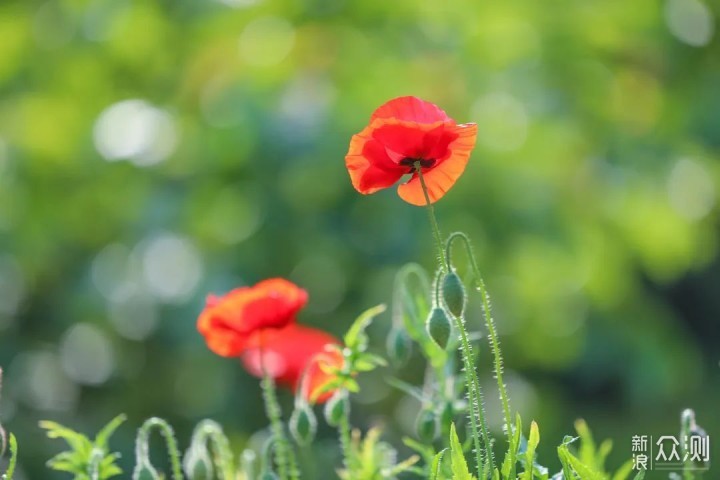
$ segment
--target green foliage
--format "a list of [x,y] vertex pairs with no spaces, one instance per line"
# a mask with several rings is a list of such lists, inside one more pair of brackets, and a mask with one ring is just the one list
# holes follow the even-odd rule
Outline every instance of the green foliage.
[[340,478],[344,480],[388,480],[395,479],[400,473],[413,470],[413,466],[420,458],[414,455],[401,462],[396,462],[397,452],[390,444],[380,440],[382,431],[375,426],[369,430],[363,438],[358,430],[353,431],[352,438],[349,451],[351,469],[345,468],[339,472]]
[[12,432],[9,436],[9,442],[10,458],[7,470],[0,478],[3,480],[13,480],[13,476],[16,468],[18,451],[17,440]]
[[123,471],[115,464],[120,454],[110,452],[108,443],[113,433],[126,419],[125,415],[119,415],[109,422],[96,436],[94,441],[82,434],[52,421],[40,421],[40,427],[46,430],[49,438],[59,438],[66,441],[70,449],[55,456],[46,463],[48,467],[55,470],[74,474],[75,480],[104,480],[119,475]]
[[366,351],[368,347],[368,337],[366,330],[376,316],[386,311],[386,305],[378,305],[363,312],[353,323],[344,336],[344,347],[332,346],[344,360],[341,366],[319,360],[318,365],[323,371],[329,375],[329,380],[316,388],[313,392],[311,400],[315,402],[317,398],[325,393],[337,390],[346,390],[350,392],[359,392],[359,386],[355,378],[360,372],[368,372],[387,364],[386,360],[379,356]]
[[463,449],[456,432],[454,424],[451,426],[450,439],[450,449],[452,476],[453,480],[473,480],[475,479],[470,472],[464,455]]

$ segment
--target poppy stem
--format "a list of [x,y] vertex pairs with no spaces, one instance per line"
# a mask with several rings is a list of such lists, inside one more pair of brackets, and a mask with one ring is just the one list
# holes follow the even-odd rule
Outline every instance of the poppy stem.
[[[488,333],[488,337],[494,360],[494,368],[504,415],[506,433],[508,444],[512,449],[513,441],[513,429],[511,413],[509,403],[509,398],[503,378],[503,362],[501,349],[496,327],[492,315],[490,297],[481,274],[469,237],[464,232],[455,232],[449,236],[446,246],[445,256],[448,262],[451,263],[451,249],[452,245],[455,240],[461,240],[465,247],[473,273],[476,287],[482,298],[483,310],[483,315]],[[515,458],[516,452],[511,451],[511,468],[514,476],[515,464]]]
[[426,202],[429,218],[433,232],[437,252],[436,254],[443,273],[449,270],[443,252],[443,245],[442,238],[437,220],[434,212],[434,208],[430,200],[426,183],[425,182],[420,161],[415,161],[414,166],[418,176]]
[[267,415],[270,421],[271,429],[275,442],[276,461],[279,475],[281,480],[299,480],[299,474],[297,464],[294,453],[287,439],[282,421],[282,412],[277,397],[274,380],[265,367],[264,354],[261,340],[261,358],[260,362],[262,371],[262,376],[261,387]]
[[[461,355],[464,366],[468,400],[470,407],[470,418],[476,457],[478,478],[486,479],[495,469],[491,443],[486,422],[481,387],[473,361],[472,347],[465,325],[464,318],[451,315],[460,334],[461,346]],[[436,245],[438,261],[440,265],[441,271],[436,281],[435,288],[436,302],[440,305],[439,291],[443,273],[449,272],[449,257],[446,257],[438,223],[434,212],[434,208],[430,200],[427,187],[422,172],[420,162],[415,162],[414,166],[422,188]],[[485,448],[481,450],[481,438]],[[484,452],[485,461],[482,460]]]

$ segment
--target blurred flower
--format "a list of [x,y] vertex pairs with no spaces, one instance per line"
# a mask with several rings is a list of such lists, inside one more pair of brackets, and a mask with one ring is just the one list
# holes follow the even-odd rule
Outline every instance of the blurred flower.
[[238,356],[250,348],[255,347],[266,337],[270,338],[271,334],[268,330],[282,328],[294,323],[296,314],[307,302],[307,292],[289,281],[279,278],[273,278],[261,282],[251,287],[240,287],[221,297],[208,295],[206,307],[198,318],[197,328],[204,337],[210,349],[219,355],[227,357]]
[[[335,337],[321,330],[293,323],[284,328],[264,331],[257,347],[247,350],[242,357],[243,366],[253,375],[261,377],[264,370],[280,384],[288,387],[295,391],[300,388],[304,397],[309,401],[317,389],[329,381],[332,376],[332,369],[341,368],[344,362],[342,355],[337,349],[326,347],[341,344]],[[326,401],[334,392],[330,391],[319,395],[316,401],[321,403]]]
[[400,97],[387,102],[374,112],[367,127],[352,138],[346,160],[346,164],[354,187],[362,194],[370,194],[393,185],[407,174],[412,174],[411,179],[399,186],[398,193],[403,200],[414,205],[425,205],[425,199],[415,165],[418,161],[428,190],[429,199],[433,203],[441,198],[454,184],[464,170],[476,141],[477,129],[476,124],[456,124],[445,112],[435,105],[415,97]]

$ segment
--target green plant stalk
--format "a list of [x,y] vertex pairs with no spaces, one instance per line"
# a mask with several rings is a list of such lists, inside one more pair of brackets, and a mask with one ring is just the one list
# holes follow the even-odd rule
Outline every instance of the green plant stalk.
[[350,413],[348,408],[345,408],[345,411],[340,419],[338,426],[339,436],[343,458],[344,465],[348,472],[352,475],[355,464],[352,449],[351,440]]
[[[478,475],[478,478],[487,479],[489,473],[495,469],[494,462],[494,457],[491,446],[490,436],[488,430],[484,412],[483,399],[478,377],[472,361],[473,356],[472,347],[462,318],[451,315],[460,334],[461,344],[461,355],[463,360],[468,391],[471,410],[470,414],[471,424],[473,431],[473,438],[475,446]],[[480,435],[477,433],[479,428],[485,447],[485,455],[486,462],[483,463],[482,452],[480,445]]]
[[416,160],[414,166],[419,178],[425,199],[429,218],[436,246],[438,261],[441,267],[442,272],[448,272],[448,267],[444,254],[443,256],[442,238],[437,220],[434,212],[434,208],[429,198],[428,191],[422,172],[422,168],[420,162]]
[[171,464],[172,476],[173,480],[183,480],[182,470],[180,461],[181,455],[179,451],[172,427],[164,420],[156,417],[154,417],[145,421],[139,430],[136,441],[136,448],[137,466],[142,466],[144,461],[146,465],[150,465],[149,454],[149,438],[153,429],[158,429],[165,440]]
[[[483,410],[481,389],[475,368],[472,361],[472,349],[463,320],[453,316],[457,328],[460,333],[461,345],[461,355],[464,363],[466,384],[471,411],[470,417],[473,440],[475,448],[478,478],[487,478],[486,471],[494,471],[494,460],[486,421]],[[448,272],[448,267],[442,244],[442,239],[432,204],[430,200],[420,164],[416,161],[415,166],[425,199],[432,229],[435,240],[438,257],[442,272]],[[481,432],[483,441],[485,445],[485,456],[487,463],[483,462],[483,451],[480,444]]]
[[279,475],[282,480],[298,480],[299,476],[297,464],[294,453],[286,437],[281,417],[281,411],[277,397],[274,380],[265,370],[263,365],[263,376],[261,384],[266,413],[270,421],[272,433],[275,438],[275,456]]
[[[494,368],[503,410],[508,445],[512,446],[512,422],[509,403],[509,398],[503,378],[503,362],[501,349],[497,332],[492,315],[490,298],[481,275],[476,258],[469,239],[466,234],[459,232],[454,232],[447,240],[445,256],[450,263],[452,242],[456,239],[461,239],[465,246],[473,271],[477,288],[481,295],[483,306],[483,315],[488,331],[488,336],[494,359]],[[515,470],[514,458],[512,458],[513,462],[512,472]],[[512,452],[513,457],[516,453]]]
[[230,448],[228,440],[219,424],[212,420],[205,420],[200,423],[196,429],[198,437],[193,439],[193,443],[197,442],[207,448],[208,441],[213,451],[212,457],[214,465],[218,473],[222,471],[222,480],[233,480],[234,471],[235,471],[232,452]]

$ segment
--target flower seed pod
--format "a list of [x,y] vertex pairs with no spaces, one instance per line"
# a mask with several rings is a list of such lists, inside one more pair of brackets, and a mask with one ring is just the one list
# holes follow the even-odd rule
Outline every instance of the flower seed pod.
[[211,461],[205,448],[192,448],[185,456],[183,466],[185,472],[189,480],[212,480],[214,477],[212,461]]
[[344,391],[338,391],[333,395],[325,405],[324,414],[326,421],[330,426],[337,427],[344,416],[349,414],[349,402],[347,395]]
[[446,307],[454,316],[458,317],[462,316],[466,302],[466,297],[464,285],[454,269],[453,269],[442,279],[442,297]]
[[440,348],[445,349],[449,339],[451,331],[451,324],[445,311],[441,308],[435,306],[432,310],[428,318],[426,326],[428,333],[433,340]]
[[393,327],[390,332],[387,338],[387,349],[389,357],[396,366],[402,366],[408,361],[412,351],[412,343],[406,331],[400,327]]
[[291,416],[289,424],[290,430],[293,437],[299,445],[308,445],[314,440],[317,428],[317,421],[313,412],[308,405],[303,403],[297,406]]
[[437,418],[435,414],[431,409],[423,408],[419,413],[416,422],[416,432],[420,440],[427,443],[431,442],[435,439],[438,430],[437,425]]

